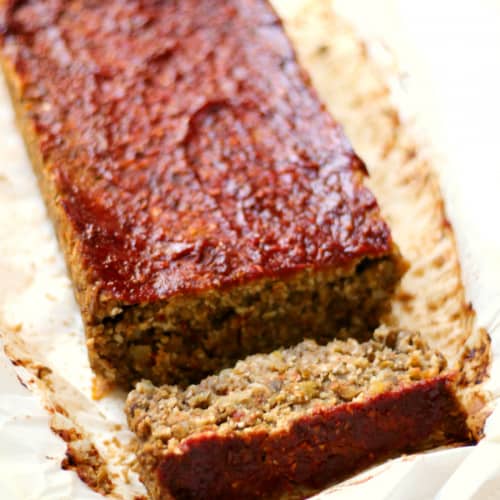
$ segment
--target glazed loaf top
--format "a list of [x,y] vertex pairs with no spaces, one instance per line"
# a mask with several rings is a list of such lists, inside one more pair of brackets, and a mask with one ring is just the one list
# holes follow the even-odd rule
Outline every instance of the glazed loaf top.
[[380,257],[394,251],[389,229],[380,216],[376,200],[363,184],[366,168],[353,151],[342,130],[324,108],[299,64],[277,16],[264,0],[192,0],[155,2],[151,0],[110,0],[103,2],[87,0],[6,1],[1,8],[1,28],[4,59],[18,78],[21,104],[31,123],[43,163],[42,175],[50,178],[74,241],[69,253],[87,273],[87,279],[115,300],[133,304],[148,302],[187,292],[240,284],[266,276],[282,276],[308,268],[350,269],[364,257]]

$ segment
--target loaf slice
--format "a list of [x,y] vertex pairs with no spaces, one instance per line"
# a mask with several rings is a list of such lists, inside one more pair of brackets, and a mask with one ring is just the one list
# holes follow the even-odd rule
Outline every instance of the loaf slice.
[[126,411],[130,427],[137,435],[140,473],[152,499],[247,499],[276,498],[300,489],[308,491],[317,489],[384,458],[453,441],[466,441],[470,438],[465,414],[456,398],[454,376],[447,372],[444,357],[426,346],[419,335],[380,327],[370,341],[359,343],[352,339],[345,341],[336,340],[322,347],[309,339],[292,348],[278,350],[266,355],[254,355],[221,372],[183,390],[175,386],[155,387],[148,382],[140,383],[128,397]]
[[162,384],[195,382],[249,354],[299,342],[307,335],[325,343],[336,334],[364,338],[378,325],[404,267],[373,195],[363,184],[367,169],[352,149],[341,128],[326,111],[301,68],[276,14],[264,0],[184,0],[180,2],[45,0],[9,1],[0,5],[0,31],[2,61],[20,125],[67,262],[82,313],[92,368],[107,379],[127,385],[143,377]]

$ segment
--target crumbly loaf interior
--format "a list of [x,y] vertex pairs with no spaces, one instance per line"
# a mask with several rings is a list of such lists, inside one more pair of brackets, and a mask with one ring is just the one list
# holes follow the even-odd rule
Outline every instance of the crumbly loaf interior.
[[365,260],[347,274],[338,270],[324,271],[307,270],[291,278],[269,279],[226,290],[211,290],[200,295],[176,297],[167,302],[117,309],[117,314],[90,328],[89,350],[93,367],[97,372],[126,386],[145,377],[157,384],[176,383],[187,385],[221,369],[233,365],[236,361],[256,352],[269,352],[279,347],[294,345],[309,336],[324,344],[334,337],[354,336],[365,340],[378,325],[381,315],[388,310],[389,301],[403,270],[398,254],[375,260]]
[[446,362],[438,352],[429,349],[418,334],[381,327],[376,331],[373,339],[361,344],[353,339],[345,341],[335,340],[321,347],[312,340],[307,340],[292,348],[277,350],[268,355],[253,355],[216,375],[208,377],[199,384],[190,386],[184,391],[177,386],[163,386],[157,389],[149,382],[140,383],[130,396],[127,405],[130,424],[141,439],[163,440],[171,451],[186,437],[205,431],[215,431],[221,434],[253,431],[257,429],[276,431],[286,427],[295,419],[319,408],[355,401],[362,401],[372,396],[437,376],[445,370]]

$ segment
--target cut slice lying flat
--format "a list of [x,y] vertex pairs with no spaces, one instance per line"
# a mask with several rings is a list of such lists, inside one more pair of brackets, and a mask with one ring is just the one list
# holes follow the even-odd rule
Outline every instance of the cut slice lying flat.
[[295,492],[297,488],[316,489],[383,458],[452,441],[470,440],[465,413],[456,399],[453,374],[448,372],[443,356],[425,346],[419,335],[380,328],[369,342],[335,340],[323,347],[308,339],[295,347],[276,351],[266,355],[254,355],[221,372],[183,390],[175,386],[155,387],[148,382],[140,383],[129,396],[126,409],[130,427],[137,435],[141,476],[153,499],[187,498],[267,498]]

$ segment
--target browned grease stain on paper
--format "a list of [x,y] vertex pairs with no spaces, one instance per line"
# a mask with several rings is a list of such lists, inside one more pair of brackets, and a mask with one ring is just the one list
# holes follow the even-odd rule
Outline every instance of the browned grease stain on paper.
[[[50,429],[57,435],[64,440],[67,446],[65,456],[61,463],[61,469],[74,471],[83,482],[94,491],[106,496],[113,492],[114,486],[106,464],[90,438],[86,436],[83,429],[79,430],[77,425],[72,421],[67,410],[59,404],[51,401],[47,397],[47,393],[53,393],[54,389],[51,377],[53,372],[50,368],[27,358],[19,358],[7,344],[4,351],[14,366],[22,367],[31,373],[36,378],[29,381],[44,392],[43,404],[46,410],[52,415]],[[22,381],[22,377],[17,376],[24,387],[30,388]]]

